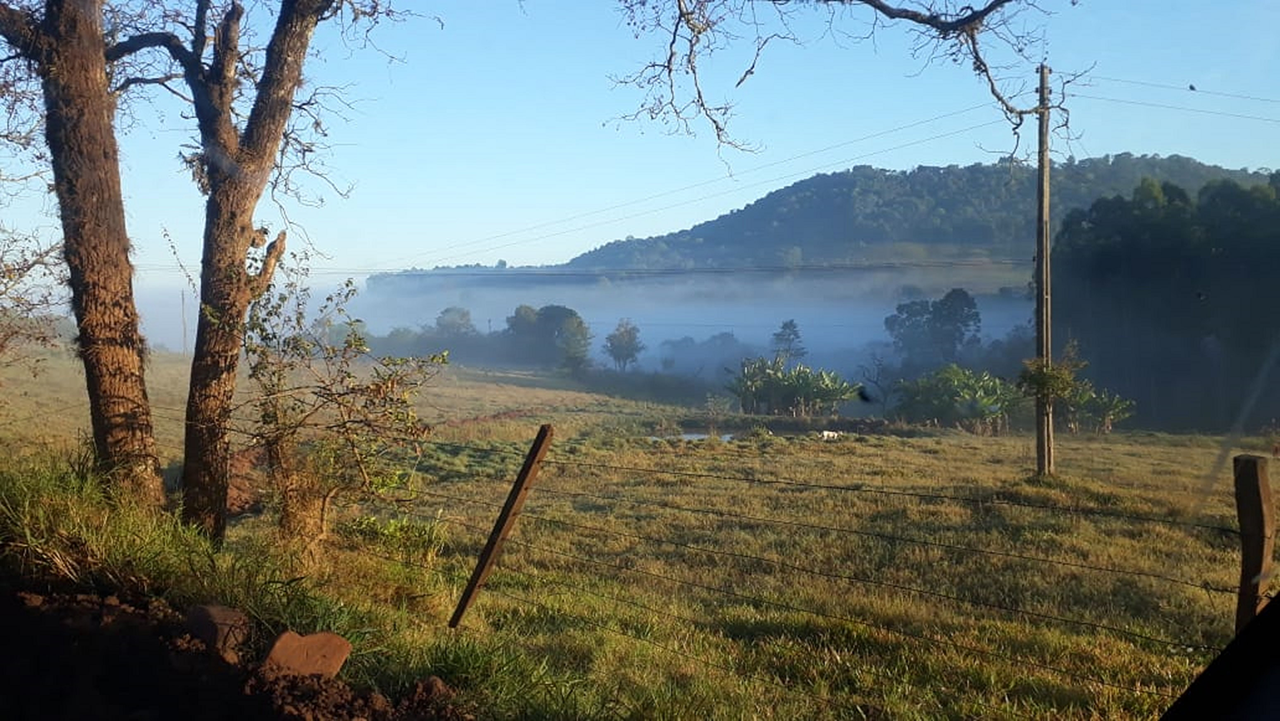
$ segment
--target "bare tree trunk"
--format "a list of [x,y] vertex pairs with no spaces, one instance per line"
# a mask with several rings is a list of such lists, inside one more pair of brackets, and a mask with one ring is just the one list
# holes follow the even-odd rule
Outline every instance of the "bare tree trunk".
[[331,9],[335,0],[284,0],[267,50],[251,108],[242,132],[236,130],[232,110],[239,77],[239,36],[243,7],[233,2],[226,10],[214,33],[212,58],[207,68],[200,65],[203,50],[179,53],[176,59],[183,65],[200,130],[203,155],[202,166],[208,181],[201,282],[201,301],[187,407],[183,517],[217,542],[225,534],[229,455],[228,428],[242,343],[242,327],[249,304],[266,286],[284,249],[283,232],[267,249],[261,270],[251,275],[245,266],[249,251],[265,243],[264,233],[254,229],[253,214],[275,164],[315,26]]
[[[217,182],[207,201],[201,284],[201,310],[199,314],[186,413],[187,422],[183,476],[184,499],[183,518],[215,540],[224,537],[230,453],[228,431],[243,338],[242,326],[249,305],[270,276],[270,267],[262,275],[250,275],[245,264],[250,249],[263,236],[252,228],[252,215],[258,199],[256,189],[234,179]],[[267,252],[272,266],[283,250],[283,240],[277,240]]]
[[48,0],[37,63],[47,110],[46,131],[64,236],[64,255],[69,267],[72,305],[79,328],[78,347],[85,373],[97,462],[114,482],[147,504],[163,505],[164,496],[144,375],[146,347],[140,332],[132,285],[133,269],[129,259],[130,243],[126,228],[113,119],[114,105],[108,88],[100,1]]

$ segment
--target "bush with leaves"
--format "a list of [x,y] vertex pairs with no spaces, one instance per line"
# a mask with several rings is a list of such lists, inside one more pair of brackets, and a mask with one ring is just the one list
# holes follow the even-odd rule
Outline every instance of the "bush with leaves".
[[1060,417],[1068,432],[1075,434],[1086,426],[1101,434],[1109,434],[1115,424],[1132,416],[1136,404],[1105,389],[1099,390],[1089,380],[1077,378],[1078,373],[1088,365],[1080,357],[1078,344],[1073,340],[1066,346],[1061,361],[1047,362],[1037,358],[1024,361],[1024,368],[1017,383],[1024,394],[1033,399],[1041,400],[1062,411]]
[[980,435],[997,434],[1008,430],[1010,417],[1018,408],[1023,399],[1017,387],[1005,380],[985,372],[980,373],[952,364],[910,381],[900,381],[896,389],[899,401],[895,409],[900,418],[909,422],[959,427]]
[[784,357],[777,356],[772,359],[761,357],[743,360],[740,372],[725,388],[738,399],[743,412],[749,414],[790,415],[794,417],[806,417],[817,414],[836,412],[839,404],[852,399],[858,395],[861,386],[845,381],[833,372],[800,365],[787,369]]
[[251,306],[245,329],[245,347],[250,379],[256,393],[250,402],[257,416],[247,431],[253,445],[263,448],[267,474],[279,504],[281,535],[288,541],[306,541],[308,553],[326,536],[333,499],[343,493],[375,493],[401,483],[403,463],[429,435],[430,427],[418,417],[412,404],[418,393],[448,359],[444,354],[421,357],[373,357],[357,322],[345,310],[356,291],[352,280],[324,299],[312,319],[309,307],[311,292],[306,283],[305,257],[292,257],[294,262],[278,271],[276,283]]

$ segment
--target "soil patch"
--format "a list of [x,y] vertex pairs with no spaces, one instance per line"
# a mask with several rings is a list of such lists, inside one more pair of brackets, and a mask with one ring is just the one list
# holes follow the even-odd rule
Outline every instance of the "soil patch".
[[373,721],[398,721],[412,719],[463,719],[468,717],[449,705],[450,691],[436,678],[423,683],[397,706],[379,694],[355,691],[342,681],[292,677],[269,678],[250,668],[229,664],[186,632],[182,616],[160,601],[85,594],[41,594],[19,591],[0,581],[0,638],[5,638],[5,653],[0,654],[0,707],[6,720],[47,719],[216,720],[298,719],[317,721],[364,718]]

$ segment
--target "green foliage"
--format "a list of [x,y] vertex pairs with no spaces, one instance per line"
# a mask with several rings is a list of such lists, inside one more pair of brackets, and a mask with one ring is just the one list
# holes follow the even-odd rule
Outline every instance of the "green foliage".
[[1033,399],[1052,405],[1061,400],[1072,398],[1081,392],[1080,383],[1077,379],[1077,374],[1088,364],[1079,358],[1078,344],[1073,341],[1066,348],[1061,359],[1057,361],[1035,358],[1024,360],[1024,367],[1017,382],[1019,390]]
[[785,364],[803,359],[808,353],[801,341],[801,335],[797,324],[794,319],[789,319],[782,324],[779,330],[772,335],[773,350],[776,357],[781,358]]
[[625,372],[628,366],[636,361],[638,356],[646,347],[639,339],[639,328],[628,319],[621,319],[615,330],[606,337],[604,347],[605,351],[614,362],[618,372]]
[[511,345],[510,350],[527,362],[548,367],[559,367],[577,375],[590,367],[590,347],[592,336],[586,323],[575,310],[559,305],[548,305],[536,310],[526,304],[516,308],[512,316],[507,318],[507,338]]
[[446,338],[454,338],[474,336],[479,333],[472,322],[471,314],[468,309],[456,306],[451,306],[442,310],[436,320],[435,325],[436,333]]
[[970,294],[963,289],[955,288],[938,300],[914,300],[898,305],[894,314],[885,318],[884,325],[892,338],[895,350],[901,356],[904,370],[909,375],[957,361],[962,350],[977,347],[980,342],[979,333],[981,320],[976,303]]
[[1109,434],[1115,424],[1129,418],[1133,413],[1136,404],[1104,389],[1096,389],[1091,381],[1076,377],[1088,364],[1079,357],[1079,345],[1074,340],[1066,346],[1061,360],[1048,364],[1038,359],[1026,359],[1018,381],[1018,388],[1028,397],[1044,401],[1054,407],[1068,431],[1074,434],[1087,427],[1101,434]]
[[861,386],[847,382],[831,371],[815,370],[803,365],[787,368],[784,359],[780,356],[770,360],[762,357],[742,360],[741,371],[725,388],[738,399],[743,412],[749,414],[790,415],[794,417],[805,417],[816,414],[835,413],[840,404],[855,397]]
[[337,525],[336,532],[338,536],[367,545],[394,555],[403,562],[421,563],[432,561],[444,546],[447,540],[444,523],[438,513],[436,519],[429,521],[399,518],[383,519],[372,516],[360,516],[349,519]]
[[251,305],[245,328],[244,347],[255,395],[250,402],[257,412],[256,421],[246,432],[266,452],[267,472],[280,501],[280,524],[283,535],[313,544],[325,535],[330,501],[341,492],[374,493],[398,481],[396,468],[405,449],[425,440],[431,428],[418,417],[413,403],[419,391],[448,359],[443,355],[424,357],[373,357],[357,322],[347,314],[346,307],[356,291],[351,280],[322,301],[313,320],[309,313],[310,289],[306,286],[305,259],[294,256],[295,263],[278,270],[271,288]]
[[944,426],[956,426],[981,435],[998,434],[1008,429],[1010,416],[1018,407],[1022,399],[1019,389],[1010,383],[987,372],[980,373],[951,364],[914,380],[902,380],[896,389],[899,401],[894,411],[907,422],[934,423]]
[[[1054,244],[1055,324],[1059,332],[1078,339],[1089,354],[1091,378],[1135,402],[1145,415],[1144,424],[1166,428],[1225,428],[1231,425],[1275,338],[1280,335],[1280,316],[1270,310],[1280,305],[1280,288],[1271,277],[1280,264],[1280,199],[1273,185],[1242,186],[1230,181],[1209,182],[1195,196],[1177,185],[1147,178],[1127,196],[1105,197],[1067,215]],[[1266,385],[1247,424],[1255,428],[1270,419],[1280,401],[1280,384]]]
[[[921,166],[907,172],[860,166],[834,173],[817,175],[772,192],[739,210],[679,232],[647,238],[615,241],[573,259],[568,265],[575,268],[779,267],[782,271],[801,261],[806,265],[850,263],[888,257],[903,259],[903,249],[916,248],[924,258],[936,259],[947,254],[971,259],[978,252],[996,258],[1024,258],[1025,239],[1035,237],[1034,215],[1027,212],[1036,199],[1035,167],[1000,163],[939,167]],[[1266,185],[1268,176],[1206,165],[1182,156],[1139,156],[1124,154],[1054,164],[1053,227],[1059,227],[1070,208],[1085,208],[1099,197],[1128,192],[1145,176],[1194,190],[1212,181],[1227,178],[1243,184]]]

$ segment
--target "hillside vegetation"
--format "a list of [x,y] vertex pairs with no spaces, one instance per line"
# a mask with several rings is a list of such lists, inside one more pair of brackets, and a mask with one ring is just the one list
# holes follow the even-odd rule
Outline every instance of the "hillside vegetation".
[[[814,265],[865,261],[935,259],[943,256],[983,258],[1028,258],[1035,234],[1035,168],[1022,164],[995,163],[940,167],[922,166],[906,172],[859,166],[843,172],[817,175],[772,192],[741,209],[684,230],[650,238],[617,240],[572,259],[566,266],[577,269],[683,268]],[[1100,197],[1127,195],[1144,178],[1173,183],[1194,193],[1209,181],[1226,178],[1242,184],[1266,184],[1266,174],[1221,168],[1180,156],[1137,156],[1127,153],[1053,165],[1053,214],[1054,228],[1071,209],[1084,208]]]

